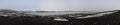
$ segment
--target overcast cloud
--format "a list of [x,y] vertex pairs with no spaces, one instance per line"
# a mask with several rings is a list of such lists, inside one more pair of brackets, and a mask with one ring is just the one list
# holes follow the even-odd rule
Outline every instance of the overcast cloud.
[[65,10],[72,11],[107,11],[111,10],[120,9],[120,5],[118,4],[120,4],[119,0],[40,0],[43,2],[39,3],[43,5],[40,5],[41,7],[40,6],[41,10],[52,11],[67,11]]
[[51,11],[104,11],[113,10],[120,9],[120,5],[118,4],[120,4],[120,0],[0,0],[0,8],[9,9],[18,10],[22,11],[20,10],[25,10],[29,11],[38,10]]

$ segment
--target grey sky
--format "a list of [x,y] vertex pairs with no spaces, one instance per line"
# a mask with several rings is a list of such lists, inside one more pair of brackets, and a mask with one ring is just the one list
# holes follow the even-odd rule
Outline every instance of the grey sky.
[[41,10],[52,11],[65,11],[67,10],[70,11],[68,10],[73,11],[106,11],[111,10],[120,9],[119,7],[120,5],[118,4],[120,4],[119,0],[40,0],[43,2],[39,3],[43,5],[40,5],[41,7],[40,6]]
[[27,10],[30,11],[35,10],[39,10],[52,11],[64,11],[68,10],[73,11],[104,11],[111,10],[120,9],[120,5],[118,4],[120,4],[120,0],[0,0],[0,8],[10,9],[17,10],[21,10],[19,11],[23,10]]
[[23,10],[21,11],[26,10],[36,10],[38,8],[38,4],[37,0],[0,0],[0,8],[8,9],[19,10]]

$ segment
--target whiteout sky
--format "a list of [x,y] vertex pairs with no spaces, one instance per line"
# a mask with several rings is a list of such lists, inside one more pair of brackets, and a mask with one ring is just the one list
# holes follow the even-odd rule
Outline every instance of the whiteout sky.
[[40,10],[45,11],[106,11],[113,10],[120,9],[120,0],[0,0],[0,8],[3,9],[3,8],[6,9],[10,9],[22,11],[28,11],[39,10],[42,11]]
[[41,1],[40,5],[41,4],[40,6],[41,10],[52,11],[106,11],[110,10],[119,9],[120,4],[119,6],[120,3],[119,0],[41,0],[40,3]]

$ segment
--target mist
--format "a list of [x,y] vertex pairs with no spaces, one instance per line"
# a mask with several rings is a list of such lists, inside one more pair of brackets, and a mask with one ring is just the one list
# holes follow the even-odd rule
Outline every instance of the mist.
[[120,9],[120,5],[118,4],[120,4],[118,0],[41,0],[40,5],[41,3],[40,8],[40,10],[49,11],[105,11],[116,10]]
[[21,11],[106,11],[115,10],[119,10],[120,9],[120,5],[118,4],[120,4],[120,0],[0,0],[0,8],[3,9],[9,9]]

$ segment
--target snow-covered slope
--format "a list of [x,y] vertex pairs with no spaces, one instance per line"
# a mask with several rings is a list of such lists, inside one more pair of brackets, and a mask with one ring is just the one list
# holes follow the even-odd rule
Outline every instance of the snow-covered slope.
[[[43,11],[42,13],[38,12],[34,12],[26,13],[27,14],[31,14],[43,16],[54,15],[59,15],[70,14],[82,13],[97,13],[95,12],[91,12],[85,11],[87,12],[83,11],[85,12],[81,11],[47,11],[44,13]],[[46,14],[46,12],[47,12],[47,13]]]

